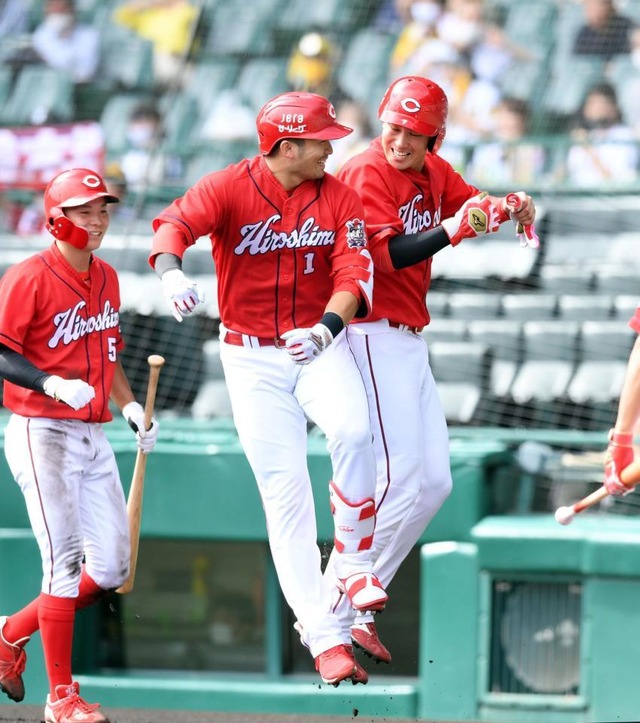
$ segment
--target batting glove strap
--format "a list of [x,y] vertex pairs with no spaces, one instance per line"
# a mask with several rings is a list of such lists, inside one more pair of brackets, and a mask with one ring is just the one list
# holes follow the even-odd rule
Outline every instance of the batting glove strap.
[[533,199],[524,192],[508,193],[501,203],[509,214],[516,228],[516,235],[522,247],[538,248],[540,245],[540,241],[533,223],[525,223],[520,220],[523,215],[526,220],[531,220],[535,214],[535,209],[533,203]]
[[464,238],[472,238],[496,232],[502,222],[509,218],[507,212],[498,204],[494,198],[484,192],[468,200],[453,217],[443,220],[441,226],[446,232],[452,246],[457,246]]
[[626,485],[620,478],[622,471],[632,463],[634,459],[634,452],[632,446],[633,438],[632,434],[617,433],[613,428],[609,433],[609,444],[606,451],[605,458],[604,483],[608,493],[614,496],[620,496],[628,494],[633,491],[633,486]]
[[182,270],[178,269],[169,269],[162,276],[163,293],[172,312],[177,321],[181,322],[183,318],[191,314],[199,304],[203,303],[205,299],[204,294],[199,288],[197,284],[186,277]]
[[137,447],[145,454],[151,451],[154,447],[157,440],[159,429],[159,424],[155,417],[151,417],[151,425],[148,430],[145,427],[145,413],[141,404],[135,401],[125,404],[122,410],[123,415],[129,425],[136,434]]
[[66,380],[56,375],[51,375],[43,382],[43,390],[46,395],[57,401],[65,403],[76,411],[82,408],[88,404],[95,398],[95,388],[84,381],[79,379]]
[[286,349],[293,361],[297,364],[305,365],[310,363],[326,349],[332,343],[334,336],[328,327],[321,323],[317,323],[312,328],[300,328],[289,331],[283,334],[282,337],[286,342]]

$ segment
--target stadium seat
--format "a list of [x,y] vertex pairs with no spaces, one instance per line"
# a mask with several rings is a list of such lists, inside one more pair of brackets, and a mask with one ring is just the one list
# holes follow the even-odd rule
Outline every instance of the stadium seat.
[[154,47],[152,42],[140,37],[136,33],[120,31],[116,33],[111,32],[108,41],[103,41],[101,61],[101,78],[112,84],[116,90],[151,90],[154,85],[154,74],[153,61]]
[[185,79],[184,88],[185,93],[196,100],[199,106],[199,117],[204,118],[221,91],[232,88],[239,74],[241,63],[239,59],[231,57],[217,57],[215,58],[203,58],[198,61],[192,71]]
[[559,403],[566,398],[566,391],[577,363],[579,328],[578,322],[557,320],[524,321],[523,328],[523,360],[516,373],[509,395],[514,406],[511,410],[512,422],[518,421],[531,426],[560,426],[561,405]]
[[224,380],[224,373],[220,358],[220,350],[221,342],[219,338],[212,338],[205,341],[203,345],[203,363],[204,381],[217,380]]
[[449,295],[449,315],[454,318],[463,319],[488,319],[497,317],[501,315],[501,295],[496,293],[486,292],[456,292]]
[[72,120],[74,112],[74,83],[71,76],[43,65],[26,65],[20,72],[14,83],[10,94],[6,101],[0,108],[0,125],[37,125],[47,122],[60,122]]
[[99,121],[102,128],[108,153],[118,154],[127,147],[127,128],[129,115],[135,106],[146,101],[151,102],[150,96],[143,92],[128,92],[113,95],[104,106]]
[[307,0],[289,0],[279,20],[279,27],[289,31],[304,32],[312,28],[322,31],[330,31],[336,33],[345,33],[365,25],[373,10],[372,4],[363,2],[359,0],[322,0],[322,2],[311,2]]
[[539,279],[540,288],[544,293],[569,294],[585,294],[593,290],[594,286],[594,275],[593,271],[582,266],[577,266],[565,264],[544,264],[540,270]]
[[198,391],[191,407],[191,413],[194,418],[201,420],[232,416],[231,402],[226,382],[222,379],[209,379],[202,384]]
[[281,3],[273,0],[269,3],[262,0],[249,3],[236,0],[229,0],[216,6],[212,13],[211,27],[203,49],[204,55],[221,56],[265,56],[273,52],[273,37],[271,29],[276,17],[275,10]]
[[560,116],[570,116],[577,112],[588,89],[600,81],[604,80],[604,61],[598,57],[580,56],[571,55],[565,62],[554,63],[550,79],[543,96],[542,107],[544,111]]
[[628,322],[633,316],[636,310],[640,305],[640,300],[638,295],[633,295],[621,294],[614,297],[613,302],[613,317]]
[[576,425],[583,429],[594,429],[607,428],[613,420],[614,409],[621,390],[625,375],[630,351],[636,336],[627,323],[621,320],[610,320],[606,321],[585,321],[581,327],[580,360],[567,391],[568,400],[576,406],[575,414]]
[[274,96],[287,90],[288,86],[286,78],[288,59],[282,58],[252,58],[245,63],[241,70],[236,87],[243,97],[247,99],[257,113],[265,102]]
[[523,320],[521,321],[533,320],[552,319],[556,315],[557,299],[556,295],[538,292],[534,293],[525,292],[521,293],[503,294],[502,303],[503,314],[505,318]]
[[636,295],[640,299],[640,277],[637,272],[630,270],[621,266],[611,268],[606,266],[595,271],[595,286],[597,291],[604,294],[617,295],[621,294]]
[[373,89],[377,87],[382,80],[387,81],[390,56],[395,40],[391,35],[369,28],[363,28],[354,35],[350,42],[343,60],[339,66],[337,76],[338,85],[343,92],[352,98],[362,103],[367,103],[371,96]]
[[451,319],[435,316],[423,330],[422,334],[429,345],[436,341],[463,341],[467,339],[467,321],[460,319]]
[[447,420],[451,424],[468,424],[472,423],[484,390],[487,386],[491,355],[488,345],[468,341],[454,342],[434,342],[429,345],[430,363]]
[[449,316],[449,294],[441,291],[429,291],[426,298],[427,309],[432,320],[438,319]]
[[607,319],[611,318],[612,310],[612,300],[611,296],[602,294],[567,294],[561,295],[558,299],[558,314],[560,318],[570,320],[590,320]]

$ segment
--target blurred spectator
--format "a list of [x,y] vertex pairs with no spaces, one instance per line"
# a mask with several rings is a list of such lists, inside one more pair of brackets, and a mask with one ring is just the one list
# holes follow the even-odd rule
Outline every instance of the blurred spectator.
[[337,60],[337,49],[334,45],[326,36],[316,32],[311,32],[302,36],[293,51],[289,60],[287,71],[287,79],[291,90],[312,92],[326,96],[331,96],[334,89],[334,71]]
[[77,83],[90,82],[95,78],[100,60],[100,35],[98,30],[89,25],[77,22],[75,3],[71,0],[45,0],[43,11],[44,15],[42,23],[34,30],[32,37],[32,47],[42,61],[52,68],[69,73]]
[[28,32],[28,7],[23,0],[0,0],[0,38],[12,39],[19,35],[24,34]]
[[199,6],[188,0],[127,0],[114,9],[113,18],[115,22],[137,33],[140,37],[153,43],[154,47],[154,75],[157,85],[165,87],[176,87],[182,84],[184,73],[188,72],[187,62],[200,13]]
[[162,152],[164,131],[162,115],[156,106],[144,102],[134,107],[129,117],[126,137],[127,141],[127,148],[119,160],[120,165],[128,187],[133,191],[145,190],[149,185],[156,186],[175,182],[182,176],[182,163],[180,157]]
[[[392,35],[399,35],[403,29],[412,19],[409,8],[419,0],[383,0],[373,20],[373,27],[377,30],[388,33]],[[433,4],[428,0],[426,4]]]
[[199,135],[199,139],[206,140],[237,141],[254,141],[256,129],[255,122],[255,112],[245,100],[237,89],[227,89],[219,92],[202,125]]
[[526,101],[516,98],[506,97],[499,101],[493,112],[494,129],[489,142],[480,144],[474,150],[465,172],[476,186],[489,189],[498,188],[507,190],[539,183],[545,170],[545,149],[540,144],[526,140],[530,119],[530,107]]
[[343,138],[331,142],[333,152],[326,161],[325,170],[330,173],[336,174],[345,162],[354,155],[364,150],[376,134],[373,132],[366,108],[358,102],[350,98],[344,98],[336,103],[336,117],[340,123],[354,129],[353,133]]
[[137,219],[137,210],[131,200],[129,192],[129,187],[124,173],[121,167],[118,163],[108,163],[105,169],[104,179],[108,192],[112,194],[120,199],[119,203],[110,205],[108,209],[110,218],[110,228],[118,230],[118,227],[125,227]]
[[442,3],[435,0],[426,1],[420,0],[397,0],[398,14],[404,21],[404,25],[400,30],[390,58],[390,74],[392,78],[406,74],[413,74],[410,65],[411,61],[420,47],[430,40],[436,38],[435,24],[442,13]]
[[631,19],[618,13],[613,0],[583,0],[584,23],[580,28],[576,36],[573,48],[573,52],[577,55],[587,55],[598,56],[607,60],[618,54],[626,54],[630,52],[630,33],[634,25]]
[[639,156],[632,129],[624,124],[614,88],[605,82],[592,87],[586,95],[571,133],[574,144],[569,149],[566,162],[566,179],[574,186],[592,187],[604,184],[623,184],[636,180]]
[[483,33],[483,22],[484,0],[446,0],[444,10],[436,24],[436,32],[438,37],[449,44],[460,53],[469,55],[473,47],[481,40]]

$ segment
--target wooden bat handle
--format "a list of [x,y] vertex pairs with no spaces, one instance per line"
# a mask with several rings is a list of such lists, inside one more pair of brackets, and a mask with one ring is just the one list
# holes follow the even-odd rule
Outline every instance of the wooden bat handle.
[[[116,592],[122,594],[128,594],[133,588],[137,564],[142,509],[142,505],[147,455],[138,449],[129,493],[127,501],[127,511],[129,524],[130,542],[131,547],[129,576],[123,585],[117,588]],[[160,371],[166,360],[161,355],[149,355],[147,360],[150,368],[144,414],[145,429],[149,429],[151,425]]]

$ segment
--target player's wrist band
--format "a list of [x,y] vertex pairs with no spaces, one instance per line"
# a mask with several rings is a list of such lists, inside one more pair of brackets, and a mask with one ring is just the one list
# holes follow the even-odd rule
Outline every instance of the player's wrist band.
[[319,324],[320,323],[327,327],[330,331],[334,338],[341,332],[345,325],[343,320],[337,313],[331,312],[326,312],[320,320]]
[[162,275],[167,271],[174,269],[182,270],[182,260],[176,255],[169,253],[161,253],[155,258],[154,269],[159,277],[162,278]]

